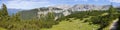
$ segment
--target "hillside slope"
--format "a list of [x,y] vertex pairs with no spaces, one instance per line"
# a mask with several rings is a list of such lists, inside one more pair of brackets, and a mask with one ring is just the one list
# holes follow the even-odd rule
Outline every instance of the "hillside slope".
[[100,25],[89,25],[88,21],[87,23],[83,23],[85,22],[78,19],[75,20],[72,18],[69,19],[73,21],[69,22],[71,21],[63,21],[58,24],[59,25],[54,25],[52,28],[48,29],[41,29],[44,30],[95,30],[100,27],[98,26]]

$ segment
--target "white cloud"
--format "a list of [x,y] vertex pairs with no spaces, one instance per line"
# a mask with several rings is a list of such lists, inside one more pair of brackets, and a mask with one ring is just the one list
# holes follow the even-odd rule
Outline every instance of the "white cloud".
[[[52,6],[52,5],[56,5],[53,1],[52,2],[50,2],[51,0],[2,0],[2,3],[5,3],[7,5],[8,8],[15,8],[15,9],[31,9],[31,8],[39,8],[39,7]],[[62,2],[84,1],[87,2],[88,0],[53,0],[57,2],[58,1],[58,4],[60,4]],[[60,2],[60,3],[59,2]]]
[[35,0],[9,0],[11,1],[4,2],[2,2],[6,4],[8,8],[12,8],[21,9],[29,9],[42,7],[50,5],[52,5],[52,3],[46,0],[39,0],[41,1]]
[[120,3],[120,0],[108,0],[111,2]]

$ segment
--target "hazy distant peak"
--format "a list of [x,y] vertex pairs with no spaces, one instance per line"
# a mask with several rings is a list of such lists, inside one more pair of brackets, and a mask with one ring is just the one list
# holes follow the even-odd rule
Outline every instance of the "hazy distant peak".
[[60,5],[58,5],[50,6],[48,7],[54,7],[64,9],[68,9],[72,7],[72,6],[64,4]]

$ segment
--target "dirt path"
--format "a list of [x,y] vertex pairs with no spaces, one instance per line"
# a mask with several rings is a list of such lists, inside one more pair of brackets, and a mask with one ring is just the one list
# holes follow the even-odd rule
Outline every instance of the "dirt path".
[[112,30],[116,30],[116,29],[118,25],[118,23],[117,23],[119,19],[115,19],[117,20],[114,20],[111,24],[109,29]]

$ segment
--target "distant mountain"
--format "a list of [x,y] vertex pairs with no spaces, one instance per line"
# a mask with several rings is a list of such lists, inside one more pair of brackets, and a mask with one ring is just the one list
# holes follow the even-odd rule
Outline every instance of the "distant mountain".
[[22,9],[8,9],[9,16],[10,15],[15,14],[21,10]]
[[110,5],[96,5],[84,4],[77,4],[75,5],[71,8],[69,8],[75,11],[85,11],[98,10],[108,10],[108,9]]
[[64,4],[60,5],[50,6],[48,7],[54,7],[64,9],[68,9],[72,7],[72,6]]

